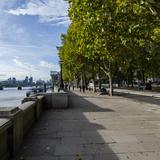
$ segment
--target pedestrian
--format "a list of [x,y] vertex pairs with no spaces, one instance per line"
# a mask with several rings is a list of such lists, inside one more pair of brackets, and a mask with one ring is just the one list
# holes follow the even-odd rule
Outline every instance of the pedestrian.
[[65,84],[65,89],[67,92],[68,88],[68,84]]
[[47,91],[46,84],[45,82],[44,84],[44,92],[46,92]]
[[82,89],[83,87],[83,94],[85,91],[85,85],[83,85]]
[[80,93],[82,88],[80,84],[79,89],[80,87]]

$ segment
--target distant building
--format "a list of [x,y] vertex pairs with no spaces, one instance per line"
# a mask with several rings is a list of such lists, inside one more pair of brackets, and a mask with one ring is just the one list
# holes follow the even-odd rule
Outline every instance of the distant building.
[[15,87],[20,86],[24,87],[33,86],[41,86],[45,84],[51,85],[51,82],[49,81],[47,81],[47,83],[43,80],[39,79],[39,80],[35,82],[33,81],[33,77],[26,76],[24,80],[16,80],[16,79],[14,76],[13,78],[11,77],[6,80],[2,81],[0,81],[0,85],[8,87]]
[[45,81],[44,81],[40,79],[36,81],[36,85],[39,86],[41,86],[45,84]]
[[28,86],[29,80],[28,76],[26,76],[23,82],[26,86],[27,84]]
[[14,84],[16,84],[16,79],[17,78],[13,77],[12,82]]
[[29,84],[32,85],[33,83],[33,77],[30,77],[29,80]]

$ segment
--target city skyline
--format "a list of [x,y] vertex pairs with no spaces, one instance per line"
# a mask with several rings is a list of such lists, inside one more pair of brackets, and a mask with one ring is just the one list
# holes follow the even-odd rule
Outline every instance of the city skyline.
[[61,0],[48,0],[44,2],[40,0],[36,0],[36,2],[32,0],[23,0],[25,1],[17,0],[12,1],[8,0],[0,0],[0,19],[1,17],[0,26],[0,69],[0,80],[5,80],[9,77],[17,77],[17,79],[22,79],[26,75],[34,76],[36,80],[40,79],[49,80],[50,78],[50,70],[60,71],[58,60],[59,61],[57,54],[56,46],[61,45],[60,36],[62,33],[66,33],[70,21],[68,17],[68,2]]
[[51,83],[51,79],[46,81],[42,79],[36,80],[34,80],[34,78],[30,76],[26,76],[21,80],[14,78],[16,77],[11,77],[5,80],[1,81],[0,82],[0,87],[16,87],[20,86],[23,87],[40,86],[45,84],[49,84],[50,85]]

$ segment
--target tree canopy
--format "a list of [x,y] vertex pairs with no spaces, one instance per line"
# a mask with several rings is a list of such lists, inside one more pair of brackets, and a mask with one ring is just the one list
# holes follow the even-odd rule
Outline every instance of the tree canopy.
[[94,79],[98,71],[99,66],[109,80],[110,88],[110,95],[113,95],[113,79],[119,71],[123,73],[126,78],[132,71],[132,77],[134,72],[138,71],[142,73],[143,81],[145,76],[160,76],[160,55],[159,51],[160,45],[160,2],[153,0],[89,0],[68,0],[69,6],[69,16],[72,22],[68,29],[67,34],[62,36],[62,46],[59,47],[59,55],[63,61],[64,78],[69,81],[82,76],[82,79],[92,71],[92,76],[87,77]]

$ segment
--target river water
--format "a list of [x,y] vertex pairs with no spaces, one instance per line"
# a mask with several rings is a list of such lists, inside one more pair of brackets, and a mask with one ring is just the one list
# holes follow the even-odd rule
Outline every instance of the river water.
[[4,90],[0,90],[0,107],[12,107],[19,106],[21,104],[21,100],[25,97],[26,97],[26,93],[29,89],[29,87],[23,87],[22,90],[17,90],[17,88],[4,88]]

